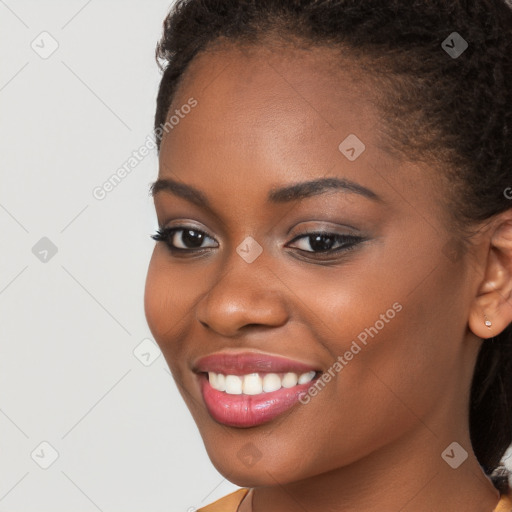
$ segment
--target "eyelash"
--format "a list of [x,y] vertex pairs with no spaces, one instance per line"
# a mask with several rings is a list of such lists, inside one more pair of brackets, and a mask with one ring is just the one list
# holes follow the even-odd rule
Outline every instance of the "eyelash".
[[[343,245],[335,249],[330,249],[322,251],[310,251],[299,249],[298,250],[306,254],[325,255],[330,255],[334,253],[350,251],[356,247],[360,242],[364,240],[363,237],[352,235],[340,235],[333,232],[305,232],[296,236],[290,243],[303,238],[309,238],[311,243],[311,238],[315,236],[322,236],[334,239],[334,243],[342,243]],[[158,242],[164,242],[172,254],[187,254],[203,251],[212,247],[208,247],[193,249],[185,249],[176,247],[172,245],[172,239],[175,233],[189,231],[200,234],[213,240],[213,238],[203,231],[190,227],[180,226],[169,228],[159,228],[151,238]]]

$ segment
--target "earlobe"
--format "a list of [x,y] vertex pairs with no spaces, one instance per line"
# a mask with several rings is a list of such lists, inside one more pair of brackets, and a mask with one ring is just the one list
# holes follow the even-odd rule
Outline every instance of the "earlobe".
[[496,218],[492,228],[488,256],[484,270],[485,274],[471,308],[468,321],[471,331],[480,338],[487,339],[499,335],[512,321],[512,210],[508,210]]
[[[512,322],[512,307],[509,306],[509,310],[508,315],[503,314],[499,309],[488,307],[485,313],[481,311],[472,310],[469,319],[469,327],[474,334],[480,338],[487,339],[497,336]],[[494,310],[497,314],[492,314]],[[506,318],[510,319],[507,322]]]

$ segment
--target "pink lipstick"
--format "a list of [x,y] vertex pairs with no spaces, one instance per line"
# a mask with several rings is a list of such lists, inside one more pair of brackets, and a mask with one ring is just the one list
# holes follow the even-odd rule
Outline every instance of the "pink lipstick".
[[220,423],[235,427],[250,427],[269,422],[295,405],[316,379],[321,372],[312,365],[278,356],[259,353],[223,353],[219,352],[199,359],[192,368],[199,374],[201,392],[207,409],[213,418]]

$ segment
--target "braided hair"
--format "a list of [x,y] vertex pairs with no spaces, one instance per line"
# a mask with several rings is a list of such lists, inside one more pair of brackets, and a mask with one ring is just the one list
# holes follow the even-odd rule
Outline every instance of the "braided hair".
[[[354,56],[354,65],[365,71],[365,77],[379,84],[375,89],[383,122],[382,133],[383,147],[398,158],[425,161],[438,167],[451,181],[450,207],[455,227],[466,241],[471,226],[511,208],[512,204],[505,192],[512,184],[512,0],[333,0],[177,0],[164,22],[163,35],[156,48],[156,58],[163,73],[157,98],[155,129],[164,125],[177,88],[189,64],[197,54],[220,42],[241,46],[264,44],[268,37],[312,47],[322,46],[340,50],[340,54]],[[477,360],[471,388],[469,418],[472,447],[480,465],[501,492],[507,490],[507,475],[500,463],[504,453],[512,441],[512,323],[504,331],[482,344]],[[461,56],[453,57],[444,52],[441,44],[455,32],[469,44]]]

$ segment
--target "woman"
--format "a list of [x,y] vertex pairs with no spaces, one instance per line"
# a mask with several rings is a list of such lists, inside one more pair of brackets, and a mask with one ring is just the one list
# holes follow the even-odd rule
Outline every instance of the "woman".
[[179,0],[164,22],[164,33],[156,51],[164,69],[157,100],[155,133],[159,141],[160,175],[151,188],[159,225],[146,283],[145,308],[148,323],[201,434],[212,463],[230,481],[244,488],[201,510],[252,512],[324,511],[481,512],[512,510],[506,476],[499,462],[512,440],[512,88],[512,10],[505,0],[245,0]]

